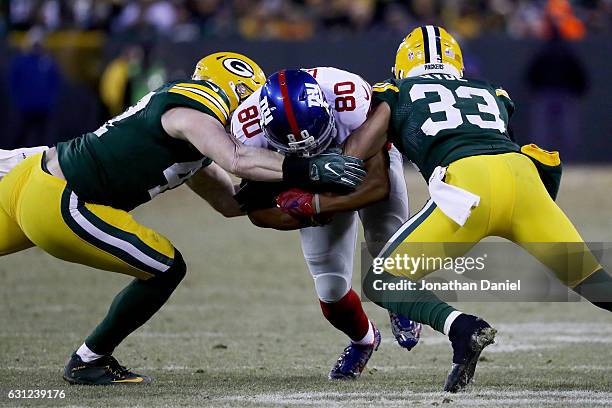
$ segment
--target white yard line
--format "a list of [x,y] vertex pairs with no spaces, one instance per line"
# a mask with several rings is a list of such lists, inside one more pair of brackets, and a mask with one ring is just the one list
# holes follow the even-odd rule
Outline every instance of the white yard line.
[[348,403],[352,406],[364,405],[369,406],[397,406],[398,404],[414,402],[435,402],[442,403],[445,398],[450,399],[454,406],[489,406],[497,404],[505,406],[559,404],[577,406],[599,405],[604,406],[612,404],[612,392],[597,392],[585,390],[561,391],[545,391],[529,390],[519,391],[487,390],[472,393],[456,394],[451,395],[440,392],[391,392],[387,393],[373,392],[311,392],[289,393],[264,393],[252,396],[242,395],[228,396],[212,399],[217,401],[232,402],[247,402],[268,405],[277,405],[344,406]]
[[[483,362],[478,365],[478,373],[487,370],[519,370],[542,371],[549,372],[553,367],[555,370],[566,371],[608,371],[612,373],[612,366],[596,365],[574,365],[570,366],[548,365],[533,366],[529,365],[504,365],[492,364],[488,362]],[[412,365],[400,365],[386,366],[369,363],[366,369],[374,369],[378,372],[393,372],[398,373],[413,370],[416,368],[422,367],[423,363]]]
[[[231,370],[227,367],[220,367],[206,366],[205,364],[196,366],[176,365],[152,366],[139,366],[139,370],[172,371],[194,371],[202,368],[206,372],[223,372]],[[546,371],[550,371],[551,367],[547,366],[506,365],[499,365],[487,363],[478,365],[478,371],[491,370],[523,370],[528,369],[532,371],[537,370]],[[561,371],[612,371],[612,366],[596,365],[583,365],[561,366],[555,365],[554,368]],[[2,368],[8,371],[26,372],[28,371],[57,370],[62,368],[56,365],[22,366],[13,366],[9,365]],[[367,369],[374,369],[378,372],[399,372],[415,369],[416,365],[402,365],[386,366],[369,364]],[[239,366],[232,366],[232,370],[259,370],[262,365],[241,365]]]

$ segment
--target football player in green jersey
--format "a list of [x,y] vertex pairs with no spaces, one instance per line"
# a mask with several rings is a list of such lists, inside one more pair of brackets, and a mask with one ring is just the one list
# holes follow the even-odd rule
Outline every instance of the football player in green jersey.
[[[393,281],[401,277],[416,281],[433,271],[424,268],[406,269],[392,261],[417,253],[425,258],[440,258],[461,256],[481,239],[492,235],[504,237],[520,245],[553,271],[559,279],[596,305],[608,311],[612,310],[612,279],[593,256],[572,224],[554,201],[560,180],[560,160],[557,152],[547,152],[534,145],[519,147],[508,134],[508,121],[515,107],[506,91],[487,82],[463,78],[463,64],[461,50],[455,39],[442,28],[433,25],[416,28],[407,36],[398,49],[394,71],[395,77],[373,86],[373,103],[377,104],[369,118],[346,142],[344,153],[365,159],[371,157],[390,141],[417,166],[428,183],[431,198],[423,209],[397,231],[376,259],[386,272],[370,269],[363,286],[366,295],[391,311],[428,325],[449,336],[453,349],[453,364],[444,386],[445,391],[455,392],[465,387],[472,379],[481,351],[494,341],[496,331],[483,319],[459,312],[428,291],[411,291],[378,293],[371,287],[375,276]],[[425,245],[421,243],[461,243],[465,245]]]
[[[286,158],[278,153],[235,143],[224,128],[232,112],[239,103],[265,82],[263,71],[250,59],[239,54],[224,52],[210,55],[199,62],[191,80],[169,82],[141,99],[138,103],[92,132],[26,158],[0,180],[0,257],[36,245],[57,258],[104,270],[127,274],[136,278],[116,296],[106,316],[69,360],[64,370],[64,379],[73,384],[142,384],[150,381],[149,377],[128,370],[112,357],[113,350],[131,333],[143,324],[162,307],[187,272],[181,253],[161,234],[136,222],[128,212],[163,192],[178,186],[195,174],[208,182],[192,184],[197,191],[200,185],[231,199],[235,189],[225,170],[242,177],[264,181],[280,181],[320,188],[351,190],[359,184],[365,174],[361,160],[332,153],[311,158]],[[229,206],[223,213],[239,213],[237,204],[230,200],[220,201],[211,199],[215,208]]]

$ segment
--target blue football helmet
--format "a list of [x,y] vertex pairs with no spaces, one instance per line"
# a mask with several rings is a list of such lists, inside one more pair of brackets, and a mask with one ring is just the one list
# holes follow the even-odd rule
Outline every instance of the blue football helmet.
[[337,134],[333,112],[326,100],[324,95],[317,81],[307,72],[299,70],[282,70],[273,74],[268,78],[261,91],[260,99],[261,127],[268,143],[280,152],[284,154],[303,156],[313,156],[321,153],[326,150]]

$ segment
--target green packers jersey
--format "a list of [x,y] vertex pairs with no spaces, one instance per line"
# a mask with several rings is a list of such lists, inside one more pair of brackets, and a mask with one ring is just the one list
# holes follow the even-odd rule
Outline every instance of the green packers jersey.
[[118,116],[108,121],[96,131],[57,145],[59,162],[69,186],[84,201],[107,205],[128,211],[151,199],[160,193],[178,186],[211,161],[188,142],[170,137],[162,127],[161,118],[164,113],[173,107],[187,107],[206,113],[215,118],[225,126],[230,114],[228,97],[220,88],[210,82],[189,80],[170,82],[143,97],[139,102]]
[[445,166],[457,160],[468,156],[514,152],[519,150],[519,146],[512,141],[507,131],[508,121],[514,109],[513,103],[504,90],[482,81],[464,79],[444,74],[429,74],[422,76],[400,80],[391,79],[373,86],[373,96],[375,103],[383,101],[389,104],[391,112],[388,134],[390,141],[417,166],[427,181],[436,166]]

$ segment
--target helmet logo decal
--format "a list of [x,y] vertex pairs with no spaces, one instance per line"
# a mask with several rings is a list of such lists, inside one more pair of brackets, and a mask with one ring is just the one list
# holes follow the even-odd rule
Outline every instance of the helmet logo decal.
[[248,63],[243,60],[236,58],[228,58],[223,61],[223,65],[227,70],[236,75],[246,78],[250,78],[254,76],[254,70]]
[[308,107],[317,107],[328,108],[327,104],[322,96],[320,87],[317,84],[307,83],[305,85],[307,96],[307,101]]
[[265,95],[260,101],[261,121],[261,122],[263,126],[261,127],[268,125],[273,119],[272,110],[276,109],[275,107],[271,108],[270,108],[269,104],[268,99]]

